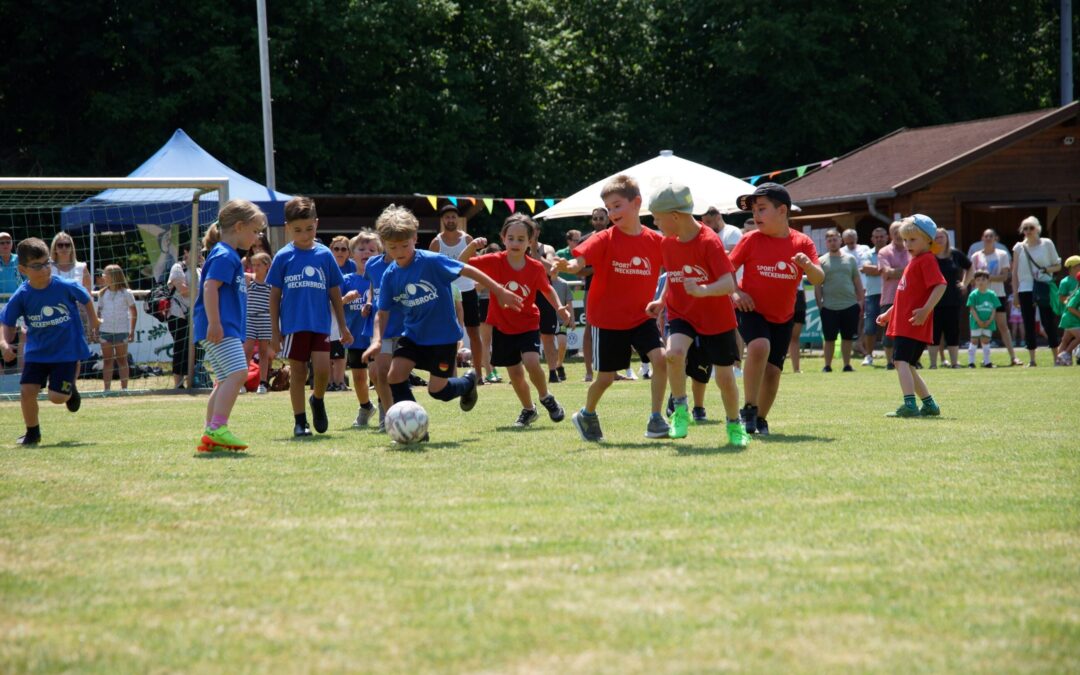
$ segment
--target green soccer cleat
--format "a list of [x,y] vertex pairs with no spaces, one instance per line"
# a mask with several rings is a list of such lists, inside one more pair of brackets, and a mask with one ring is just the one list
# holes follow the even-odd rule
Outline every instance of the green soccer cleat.
[[930,402],[923,405],[920,410],[920,415],[928,417],[941,415],[941,411],[936,402]]
[[918,408],[914,406],[908,406],[907,404],[903,404],[893,412],[887,413],[885,417],[898,418],[912,418],[921,416]]
[[735,447],[746,448],[750,441],[750,435],[746,433],[745,427],[741,421],[729,422],[726,425],[728,444]]
[[200,444],[197,449],[201,452],[211,452],[219,450],[226,450],[237,451],[246,450],[248,446],[246,443],[239,439],[229,430],[227,426],[222,426],[213,430],[207,428],[204,432]]
[[685,438],[688,434],[688,428],[690,419],[690,415],[686,403],[675,405],[675,408],[670,418],[670,428],[668,432],[668,438],[677,439]]

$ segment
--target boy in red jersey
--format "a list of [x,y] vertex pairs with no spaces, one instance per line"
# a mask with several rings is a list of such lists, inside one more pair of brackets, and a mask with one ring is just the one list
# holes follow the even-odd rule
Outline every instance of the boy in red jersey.
[[763,183],[752,194],[740,196],[736,202],[740,209],[752,212],[756,230],[745,235],[733,249],[730,259],[735,269],[744,268],[738,290],[731,297],[737,311],[739,331],[748,349],[743,367],[745,404],[741,412],[747,433],[769,434],[766,418],[775,400],[792,330],[796,293],[804,273],[812,285],[819,285],[824,279],[824,272],[819,264],[815,246],[810,237],[789,227],[788,216],[792,203],[787,190],[777,183]]
[[618,175],[604,186],[601,195],[614,227],[595,233],[572,250],[573,260],[558,259],[553,266],[556,271],[576,273],[589,264],[594,270],[587,312],[587,320],[593,333],[593,368],[597,375],[588,390],[585,407],[572,415],[572,421],[585,441],[603,441],[603,436],[596,410],[601,397],[614,380],[616,373],[630,367],[631,350],[635,350],[652,364],[655,376],[651,380],[652,409],[645,436],[651,438],[667,438],[669,426],[660,413],[666,386],[667,375],[663,345],[655,319],[647,314],[646,307],[653,299],[662,261],[661,234],[642,226],[639,215],[642,200],[638,184],[630,176]]
[[[945,281],[934,255],[934,238],[938,229],[933,220],[923,214],[916,214],[901,221],[900,234],[911,259],[903,272],[892,307],[877,318],[878,325],[887,326],[886,334],[894,339],[893,359],[905,402],[894,412],[888,413],[888,417],[940,416],[940,410],[919,374],[912,366],[918,361],[927,345],[933,342],[933,310],[946,290]],[[922,400],[922,409],[917,406],[916,395]]]
[[505,220],[501,230],[505,251],[474,257],[476,251],[488,245],[484,237],[474,238],[461,253],[459,259],[479,269],[511,291],[521,296],[524,302],[520,311],[509,311],[496,302],[489,303],[487,316],[480,319],[492,326],[491,363],[493,367],[505,367],[523,408],[514,426],[527,427],[539,417],[531,398],[529,387],[525,379],[526,370],[536,389],[540,400],[553,422],[563,421],[565,411],[548,391],[546,378],[540,363],[540,312],[536,304],[537,295],[543,294],[565,322],[571,319],[570,309],[562,305],[550,283],[546,269],[540,261],[527,255],[537,228],[533,220],[525,214],[515,213]]
[[[715,366],[715,377],[726,410],[728,442],[733,446],[745,448],[749,440],[739,417],[739,394],[733,366],[738,355],[735,313],[729,295],[735,290],[734,271],[718,234],[692,217],[693,197],[685,185],[672,183],[655,191],[651,197],[649,209],[664,236],[662,250],[667,279],[660,298],[649,305],[650,313],[658,314],[666,304],[668,325],[667,365],[674,407],[671,417],[670,438],[686,438],[690,418],[686,394],[686,377],[688,373],[695,381],[708,383],[710,366]],[[693,367],[688,369],[688,356],[692,353]]]

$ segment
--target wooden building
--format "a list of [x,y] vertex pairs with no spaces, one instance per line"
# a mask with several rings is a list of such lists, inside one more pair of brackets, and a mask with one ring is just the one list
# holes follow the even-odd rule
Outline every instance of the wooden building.
[[941,227],[955,232],[957,249],[966,250],[988,228],[994,228],[1007,247],[1019,240],[1018,225],[1025,216],[1035,215],[1043,225],[1043,235],[1052,238],[1063,257],[1080,251],[1080,101],[1063,107],[959,123],[895,131],[787,184],[793,199],[802,209],[792,223],[798,226],[856,228],[863,243],[869,243],[870,230],[912,213],[928,214]]

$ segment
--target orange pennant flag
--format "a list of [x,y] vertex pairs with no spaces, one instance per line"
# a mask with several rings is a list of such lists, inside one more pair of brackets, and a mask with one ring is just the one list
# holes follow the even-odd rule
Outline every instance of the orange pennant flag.
[[783,170],[778,170],[772,172],[768,174],[768,178],[771,179],[783,172],[781,171]]

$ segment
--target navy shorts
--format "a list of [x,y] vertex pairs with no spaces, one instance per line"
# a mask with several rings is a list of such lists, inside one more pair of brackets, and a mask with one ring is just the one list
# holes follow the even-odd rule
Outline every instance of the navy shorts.
[[457,343],[437,345],[418,345],[408,338],[403,336],[398,339],[397,346],[393,354],[393,358],[402,358],[413,362],[417,369],[429,372],[433,376],[447,378],[452,377],[455,371],[457,352]]
[[529,352],[540,352],[540,330],[535,330],[517,334],[507,334],[502,332],[497,328],[493,327],[492,332],[491,359],[491,366],[506,367],[518,365],[522,362],[522,354]]
[[71,395],[75,390],[75,375],[78,361],[49,363],[39,362],[25,362],[19,384],[34,384],[43,387],[47,384],[49,390],[65,395]]
[[782,370],[785,359],[787,355],[793,329],[793,319],[783,323],[776,323],[770,322],[760,313],[752,311],[746,312],[737,310],[738,330],[744,341],[749,345],[753,340],[763,338],[769,340],[770,344],[768,363]]

